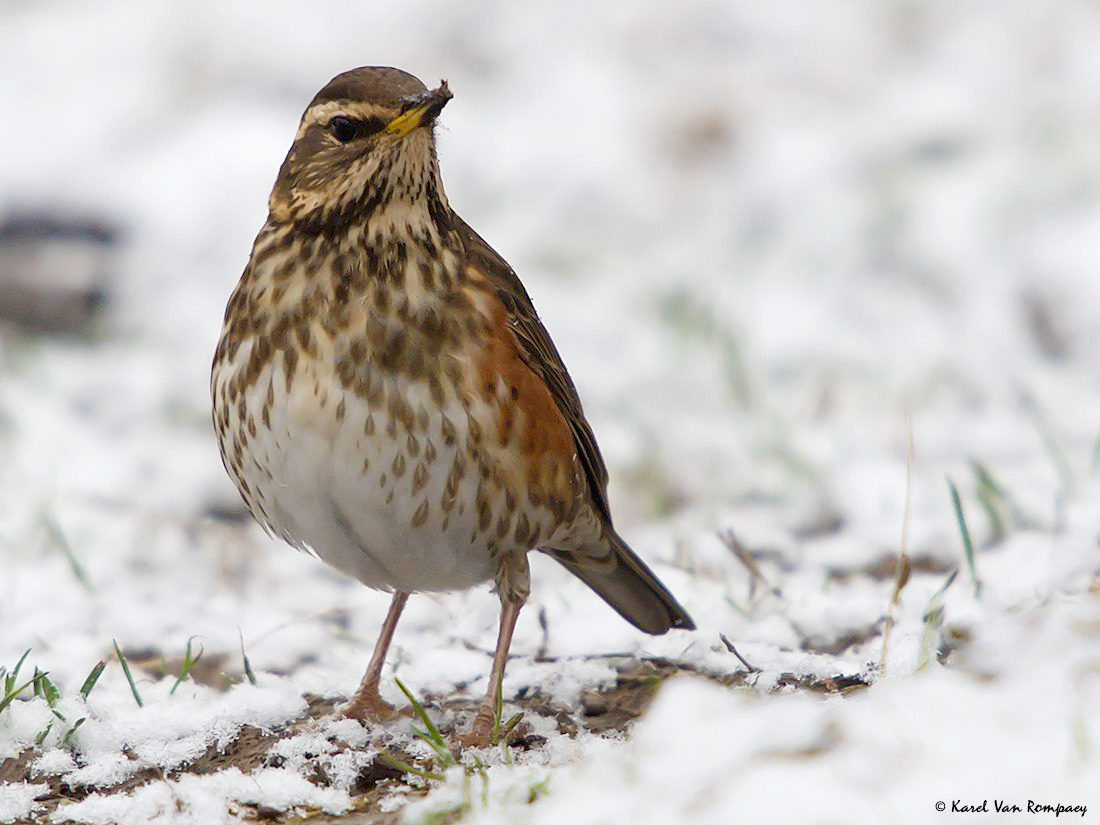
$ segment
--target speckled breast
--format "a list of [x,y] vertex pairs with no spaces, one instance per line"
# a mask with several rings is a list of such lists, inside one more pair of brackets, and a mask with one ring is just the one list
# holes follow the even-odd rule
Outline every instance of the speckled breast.
[[433,258],[410,256],[407,245],[374,251],[354,237],[333,252],[285,250],[277,233],[261,234],[249,267],[231,299],[212,377],[215,428],[226,467],[255,517],[272,532],[372,587],[409,591],[465,588],[495,576],[502,554],[526,551],[553,537],[563,524],[563,506],[546,490],[575,488],[577,471],[570,446],[563,452],[516,400],[531,374],[515,369],[497,336],[491,294],[462,266],[460,251],[444,250]]

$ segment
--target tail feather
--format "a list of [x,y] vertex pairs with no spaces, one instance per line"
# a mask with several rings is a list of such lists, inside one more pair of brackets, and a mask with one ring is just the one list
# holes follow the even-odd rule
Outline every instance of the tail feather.
[[598,560],[582,552],[551,550],[547,551],[601,597],[625,619],[640,630],[653,635],[660,635],[674,628],[692,630],[696,627],[690,616],[646,565],[613,530],[607,529],[606,538],[610,545],[610,554],[602,553]]

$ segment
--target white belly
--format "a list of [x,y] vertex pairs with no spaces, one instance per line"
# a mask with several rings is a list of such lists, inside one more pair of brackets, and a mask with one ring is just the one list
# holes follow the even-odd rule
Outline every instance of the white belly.
[[[464,589],[493,577],[496,567],[483,533],[478,534],[478,468],[463,460],[468,434],[467,413],[457,402],[438,410],[424,386],[390,378],[387,383],[389,398],[396,392],[416,417],[414,432],[391,420],[388,403],[372,410],[361,396],[341,389],[331,375],[313,376],[301,367],[287,395],[279,358],[274,360],[246,392],[246,408],[258,421],[270,387],[274,401],[268,407],[269,428],[260,426],[249,440],[241,470],[252,492],[253,513],[280,537],[373,588],[407,591]],[[503,494],[493,496],[494,513]]]

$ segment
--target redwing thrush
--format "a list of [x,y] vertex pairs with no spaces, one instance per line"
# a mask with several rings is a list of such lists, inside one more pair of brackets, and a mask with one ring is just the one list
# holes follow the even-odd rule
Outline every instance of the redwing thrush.
[[402,608],[411,592],[464,589],[492,578],[502,604],[499,637],[485,696],[466,742],[487,742],[515,621],[529,591],[528,552],[536,548],[561,562],[635,626],[652,635],[695,626],[687,613],[613,529],[606,493],[607,471],[571,380],[524,287],[509,265],[452,210],[444,193],[434,143],[434,121],[452,96],[445,82],[430,92],[417,78],[394,68],[366,67],[339,74],[309,103],[269,199],[269,214],[227,308],[212,371],[213,419],[224,464],[253,515],[266,529],[371,587],[395,594],[367,672],[343,713],[373,720],[394,713],[378,692],[383,662]]

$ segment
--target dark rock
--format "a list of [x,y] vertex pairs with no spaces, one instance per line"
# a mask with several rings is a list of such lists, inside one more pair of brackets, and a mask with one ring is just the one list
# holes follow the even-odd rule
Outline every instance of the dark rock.
[[0,221],[0,318],[34,332],[71,333],[84,332],[102,310],[109,295],[119,237],[118,229],[95,219],[65,216],[49,213],[12,214]]

